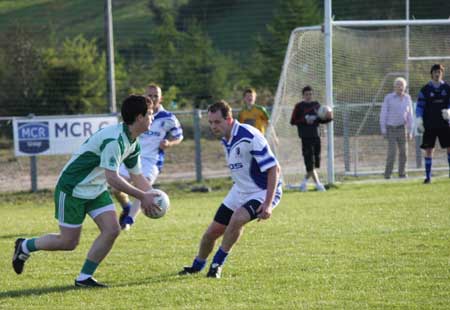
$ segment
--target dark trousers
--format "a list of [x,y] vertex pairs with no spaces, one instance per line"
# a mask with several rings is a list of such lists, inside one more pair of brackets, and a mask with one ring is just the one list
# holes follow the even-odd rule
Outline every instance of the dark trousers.
[[321,141],[319,136],[314,138],[301,138],[302,148],[302,152],[306,169],[307,172],[310,172],[314,170],[314,168],[320,168]]

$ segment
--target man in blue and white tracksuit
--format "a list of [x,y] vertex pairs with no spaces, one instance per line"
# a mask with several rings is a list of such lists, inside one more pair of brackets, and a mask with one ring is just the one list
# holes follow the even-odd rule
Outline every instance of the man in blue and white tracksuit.
[[222,242],[213,259],[206,277],[220,278],[222,267],[228,254],[243,232],[243,226],[254,219],[265,220],[270,218],[273,210],[278,204],[282,195],[281,184],[279,180],[280,170],[278,162],[270,148],[267,141],[258,129],[246,124],[242,124],[232,118],[230,106],[224,101],[220,101],[208,107],[208,119],[210,128],[215,135],[222,137],[223,144],[227,162],[234,184],[218,209],[212,222],[202,237],[198,253],[191,266],[184,267],[180,274],[182,275],[200,272],[206,264],[206,259],[213,250],[216,240],[223,235]]

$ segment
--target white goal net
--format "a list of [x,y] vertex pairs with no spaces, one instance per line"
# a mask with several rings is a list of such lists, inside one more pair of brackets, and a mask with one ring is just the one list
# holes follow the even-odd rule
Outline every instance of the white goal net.
[[[410,26],[409,45],[406,44],[406,27],[349,28],[333,27],[333,57],[334,153],[335,175],[357,175],[383,173],[385,164],[387,145],[380,132],[379,117],[382,102],[386,94],[393,91],[393,80],[400,75],[409,79],[408,89],[414,104],[421,87],[430,80],[429,70],[434,63],[442,63],[446,69],[444,76],[450,77],[450,24],[437,26]],[[285,184],[298,184],[305,172],[301,150],[301,143],[295,127],[288,124],[295,104],[301,100],[301,90],[306,85],[310,85],[314,90],[314,98],[325,105],[325,48],[324,35],[319,28],[302,30],[298,29],[292,33],[272,113],[272,123],[277,139],[272,134],[270,140],[282,166]],[[408,170],[421,169],[423,159],[419,147],[422,137],[416,137],[408,144]],[[321,125],[322,151],[322,159],[320,173],[325,182],[327,173],[327,125]],[[437,144],[433,162],[433,169],[448,167],[446,152]]]

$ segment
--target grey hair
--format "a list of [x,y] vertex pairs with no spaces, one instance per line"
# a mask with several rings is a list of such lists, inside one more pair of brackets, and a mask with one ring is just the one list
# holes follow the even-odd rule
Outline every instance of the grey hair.
[[402,77],[397,77],[394,81],[393,85],[395,86],[398,82],[401,82],[404,86],[406,89],[407,83],[406,79],[405,79]]

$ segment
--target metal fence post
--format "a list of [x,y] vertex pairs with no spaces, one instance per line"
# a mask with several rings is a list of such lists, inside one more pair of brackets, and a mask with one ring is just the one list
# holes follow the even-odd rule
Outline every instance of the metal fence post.
[[31,186],[31,190],[33,193],[37,192],[38,188],[37,181],[37,157],[35,156],[31,156],[30,159],[30,172]]
[[199,109],[194,109],[193,112],[193,122],[195,146],[195,155],[196,177],[196,181],[198,182],[203,182],[202,171],[201,148],[201,128],[200,124],[201,114],[201,110]]

